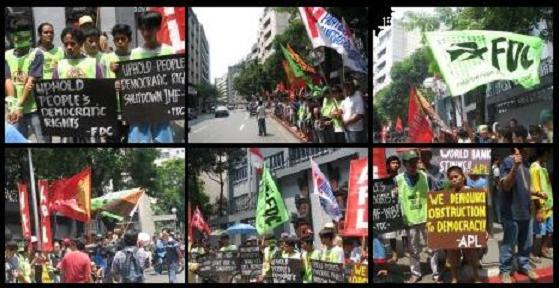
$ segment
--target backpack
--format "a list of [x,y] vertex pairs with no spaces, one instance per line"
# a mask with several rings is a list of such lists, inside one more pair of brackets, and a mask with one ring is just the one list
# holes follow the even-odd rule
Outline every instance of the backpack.
[[138,248],[136,248],[132,251],[128,250],[124,250],[126,257],[124,264],[124,268],[121,272],[122,283],[141,283],[143,280],[143,269],[140,264],[137,258],[137,254]]

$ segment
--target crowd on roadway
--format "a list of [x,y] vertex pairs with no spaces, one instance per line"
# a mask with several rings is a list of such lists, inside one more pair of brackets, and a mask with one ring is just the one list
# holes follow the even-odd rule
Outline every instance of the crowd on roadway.
[[[517,119],[511,118],[506,126],[503,127],[500,122],[495,122],[491,125],[487,124],[478,125],[476,129],[471,129],[467,122],[461,128],[451,127],[449,132],[441,129],[438,135],[433,137],[432,143],[535,143],[553,143],[553,116],[550,110],[545,109],[540,112],[538,125],[531,125],[528,127],[518,123]],[[408,139],[408,129],[392,127],[386,120],[382,125],[381,131],[373,132],[373,138],[375,143],[397,143],[410,142]]]
[[13,240],[12,234],[6,227],[5,232],[5,275],[6,283],[142,283],[146,281],[146,269],[151,267],[161,275],[166,268],[170,283],[177,283],[177,275],[184,270],[184,241],[167,228],[162,229],[161,233],[150,238],[147,233],[139,233],[133,229],[129,229],[125,232],[117,228],[103,235],[89,235],[76,239],[65,238],[61,241],[57,240],[53,244],[53,250],[49,252],[40,250],[35,236],[20,242]]
[[[405,229],[387,233],[377,234],[373,230],[373,247],[374,277],[385,278],[391,274],[387,271],[397,271],[396,264],[401,255],[396,252],[397,239],[402,239],[406,255],[410,262],[411,276],[406,283],[415,283],[421,280],[427,271],[421,271],[420,254],[425,248],[421,243],[421,237],[427,242],[428,236],[426,232],[427,212],[427,195],[431,191],[449,190],[453,193],[459,193],[468,188],[487,189],[486,238],[494,238],[493,222],[501,223],[504,235],[499,247],[499,261],[500,278],[503,283],[512,283],[513,259],[518,261],[517,272],[524,274],[532,281],[537,281],[538,276],[533,267],[542,262],[541,257],[553,259],[552,251],[553,219],[552,171],[547,172],[548,163],[552,158],[547,148],[512,148],[508,156],[500,156],[492,155],[492,173],[488,175],[474,175],[457,166],[450,167],[445,171],[439,171],[439,167],[431,164],[432,153],[430,149],[412,150],[404,152],[401,158],[395,155],[388,157],[386,161],[386,167],[389,177],[386,181],[393,181],[395,187],[392,191],[401,208]],[[473,282],[481,282],[479,273],[480,261],[488,252],[487,248],[472,248],[468,249],[441,250],[427,249],[430,258],[429,262],[434,283],[442,283],[445,264],[450,268],[450,282],[457,283],[459,271],[463,265],[470,265],[473,270]]]
[[343,87],[338,85],[326,86],[322,90],[311,91],[302,88],[292,99],[283,93],[275,92],[272,102],[274,115],[290,127],[296,127],[298,137],[307,142],[322,143],[367,143],[368,112],[368,98],[367,87],[360,87],[357,80],[344,82]]
[[[366,246],[361,246],[358,237],[347,237],[339,235],[333,223],[329,223],[319,232],[320,244],[314,242],[314,234],[312,230],[308,229],[302,232],[300,236],[283,233],[279,239],[273,235],[267,235],[260,238],[252,236],[244,242],[242,247],[258,247],[262,257],[262,269],[257,271],[250,271],[250,275],[255,275],[253,282],[272,283],[271,260],[276,258],[291,259],[300,259],[302,263],[301,276],[303,283],[312,283],[312,273],[311,260],[318,260],[333,263],[350,264],[355,263],[368,264],[368,251]],[[217,280],[204,277],[197,274],[201,264],[196,261],[201,256],[208,254],[215,256],[217,251],[239,251],[239,247],[231,243],[229,235],[225,233],[220,236],[218,246],[211,246],[207,238],[196,238],[188,243],[189,263],[189,283],[208,283]],[[241,281],[237,278],[232,281]],[[192,257],[195,253],[196,257]]]

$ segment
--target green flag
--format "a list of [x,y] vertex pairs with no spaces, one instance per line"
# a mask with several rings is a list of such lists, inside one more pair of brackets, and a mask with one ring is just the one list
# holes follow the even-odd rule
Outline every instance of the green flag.
[[289,214],[282,197],[267,167],[264,167],[259,187],[259,193],[256,214],[256,226],[257,232],[261,235],[289,220]]
[[291,56],[287,50],[284,46],[280,44],[283,54],[287,61],[288,61],[289,65],[293,72],[295,76],[296,77],[300,78],[305,76],[305,74],[304,72],[299,65],[296,64],[294,60]]
[[476,30],[465,30],[463,31],[429,32],[425,34],[428,44],[431,49],[446,83],[449,87],[452,96],[461,95],[481,85],[497,80],[514,80],[525,88],[529,88],[539,84],[539,70],[543,41],[537,37],[527,36],[508,32]]
[[144,193],[144,190],[140,188],[136,188],[132,189],[106,194],[101,197],[91,199],[91,209],[93,214],[99,212],[100,212],[102,216],[113,218],[121,222],[126,216],[132,216],[135,211],[140,200]]

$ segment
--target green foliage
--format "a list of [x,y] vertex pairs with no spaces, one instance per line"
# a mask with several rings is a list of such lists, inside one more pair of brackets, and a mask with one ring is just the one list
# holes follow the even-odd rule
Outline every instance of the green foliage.
[[155,195],[158,199],[157,206],[166,214],[171,214],[171,210],[173,207],[177,209],[177,216],[180,222],[185,222],[181,219],[185,219],[186,212],[185,211],[185,181],[184,177],[185,173],[185,161],[182,159],[173,159],[168,161],[163,162],[161,166],[157,168],[157,181],[156,185],[157,189]]
[[194,86],[198,92],[198,97],[204,98],[204,102],[209,103],[215,103],[218,97],[219,92],[216,86],[204,81]]

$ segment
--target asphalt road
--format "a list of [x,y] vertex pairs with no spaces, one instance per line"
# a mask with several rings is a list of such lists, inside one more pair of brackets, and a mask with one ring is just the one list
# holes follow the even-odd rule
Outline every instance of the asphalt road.
[[205,114],[199,115],[196,119],[189,121],[190,132],[188,134],[188,143],[299,143],[301,142],[275,120],[271,118],[266,118],[266,124],[267,136],[258,136],[258,124],[255,116],[250,117],[248,111],[241,109],[236,110],[231,110],[228,117],[215,118],[213,114]]

